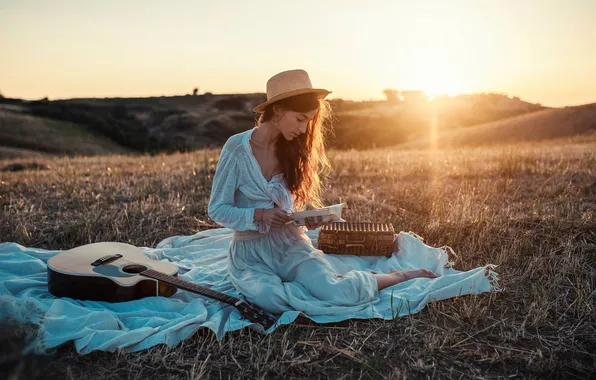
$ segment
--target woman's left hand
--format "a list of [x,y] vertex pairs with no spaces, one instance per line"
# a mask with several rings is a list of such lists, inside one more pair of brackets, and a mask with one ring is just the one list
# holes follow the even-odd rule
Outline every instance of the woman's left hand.
[[322,216],[315,217],[313,217],[305,218],[305,220],[306,226],[308,230],[313,230],[319,227],[330,224],[333,222],[331,221],[323,222],[323,218]]

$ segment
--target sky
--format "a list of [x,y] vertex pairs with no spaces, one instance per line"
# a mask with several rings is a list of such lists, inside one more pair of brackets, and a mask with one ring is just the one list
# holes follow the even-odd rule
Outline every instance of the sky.
[[332,90],[331,98],[358,100],[384,99],[383,89],[425,90],[429,95],[492,92],[520,97],[524,100],[552,107],[596,103],[596,0],[387,0],[352,1],[348,0],[253,1],[239,0],[162,0],[0,0],[0,92],[6,97],[30,99],[88,97],[133,97],[183,95],[198,87],[200,93],[245,93],[266,92],[266,82],[273,74],[289,69],[302,68],[308,72],[314,86]]

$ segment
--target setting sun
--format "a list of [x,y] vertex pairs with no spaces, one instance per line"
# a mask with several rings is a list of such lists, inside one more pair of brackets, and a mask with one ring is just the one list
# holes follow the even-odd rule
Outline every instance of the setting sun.
[[[549,6],[511,0],[494,2],[454,1],[380,1],[373,4],[338,0],[291,5],[280,2],[264,2],[260,8],[250,1],[210,2],[183,1],[165,7],[156,2],[131,1],[90,5],[72,0],[57,3],[37,1],[33,12],[27,2],[9,2],[0,13],[0,22],[9,33],[0,42],[3,59],[0,65],[0,91],[3,96],[29,99],[126,96],[183,95],[197,87],[203,92],[224,93],[254,93],[263,91],[262,84],[272,73],[293,68],[307,69],[315,82],[320,82],[333,91],[330,97],[354,100],[383,99],[383,89],[392,88],[399,91],[422,90],[429,95],[492,92],[512,94],[528,101],[551,106],[577,105],[595,101],[596,77],[592,69],[596,62],[596,51],[591,44],[595,29],[592,21],[596,2],[584,1],[573,7],[553,2]],[[269,43],[256,53],[253,48],[256,36]],[[284,14],[292,14],[290,21],[279,22]],[[255,23],[256,18],[270,21]],[[304,28],[306,18],[310,27]]]
[[431,98],[440,94],[455,95],[459,94],[465,91],[466,87],[460,74],[455,66],[453,65],[445,51],[437,48],[430,48],[418,52],[413,58],[415,65],[415,79],[416,87],[425,92]]

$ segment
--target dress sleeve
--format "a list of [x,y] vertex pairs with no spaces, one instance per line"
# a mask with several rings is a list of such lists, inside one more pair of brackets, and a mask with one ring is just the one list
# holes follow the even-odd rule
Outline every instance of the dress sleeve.
[[239,231],[253,230],[255,231],[259,230],[259,224],[254,221],[254,216],[255,208],[240,208],[234,206],[234,194],[238,186],[239,172],[236,157],[224,150],[222,150],[216,169],[213,181],[208,209],[208,214],[211,219],[224,227]]

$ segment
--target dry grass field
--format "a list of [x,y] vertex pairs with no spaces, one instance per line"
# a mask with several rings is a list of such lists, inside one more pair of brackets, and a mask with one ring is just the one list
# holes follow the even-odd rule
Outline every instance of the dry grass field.
[[[596,376],[596,139],[580,137],[535,143],[441,150],[401,150],[397,147],[367,151],[330,151],[334,171],[327,184],[325,204],[347,201],[346,220],[392,222],[397,231],[414,231],[432,246],[450,245],[455,251],[455,269],[466,270],[490,263],[496,264],[504,292],[460,297],[432,303],[419,313],[391,321],[356,320],[319,326],[303,318],[264,337],[249,329],[229,334],[220,344],[209,331],[198,331],[176,347],[158,346],[140,353],[93,353],[81,357],[68,343],[51,356],[20,356],[25,328],[3,328],[0,349],[0,378],[133,379],[262,378],[518,378],[584,379]],[[0,161],[0,169],[16,162],[34,161],[45,166],[46,170],[0,171],[0,240],[47,249],[63,249],[98,241],[119,241],[150,248],[171,235],[191,235],[202,229],[217,227],[207,218],[208,198],[219,151],[203,150],[195,152],[153,156],[105,156],[70,158],[48,157]]]

